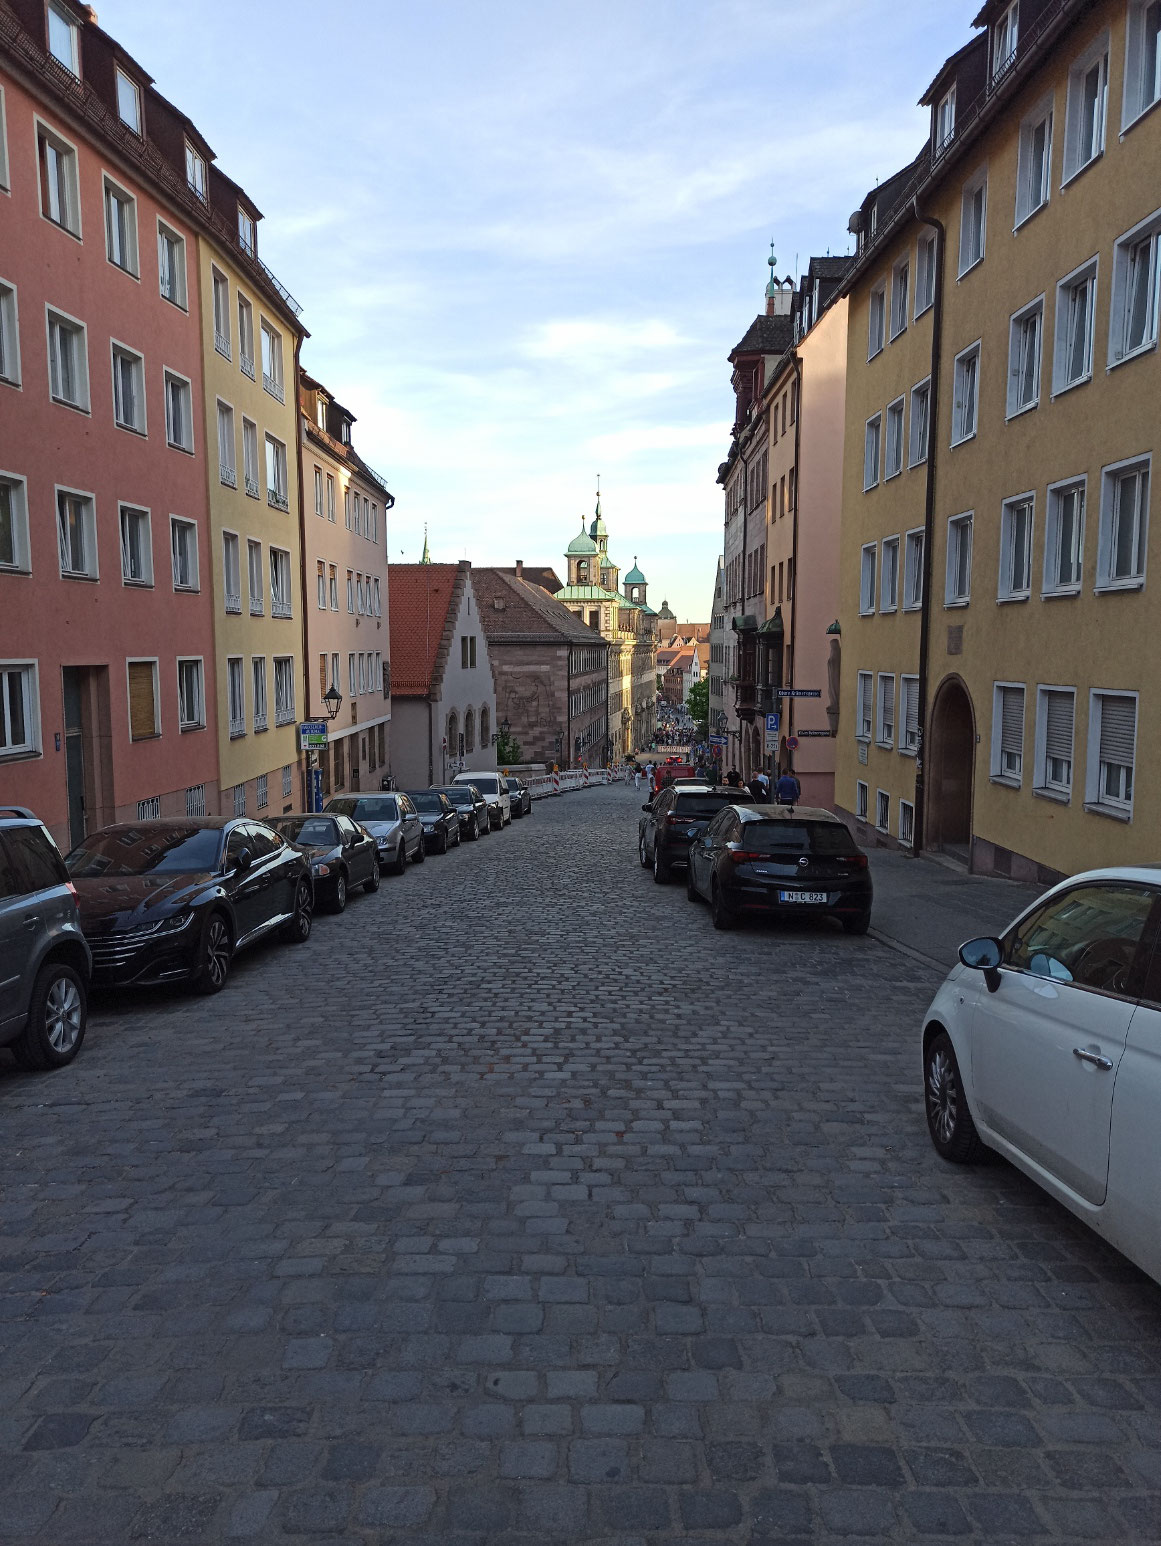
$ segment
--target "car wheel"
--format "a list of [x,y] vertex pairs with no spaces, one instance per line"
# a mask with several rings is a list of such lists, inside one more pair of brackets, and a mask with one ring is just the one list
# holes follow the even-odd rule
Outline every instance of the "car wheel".
[[966,1164],[978,1159],[983,1148],[968,1107],[952,1042],[946,1031],[940,1031],[928,1041],[924,1055],[924,1091],[926,1116],[932,1143],[942,1158],[953,1163]]
[[310,882],[304,877],[299,880],[295,893],[294,908],[290,919],[284,929],[284,937],[289,943],[304,944],[310,939],[313,921],[313,896]]
[[449,847],[449,838],[446,828],[440,833],[440,840],[435,852],[440,855],[446,855]]
[[79,1050],[84,1038],[87,1013],[87,995],[84,980],[74,968],[63,962],[50,962],[41,968],[33,988],[27,1022],[21,1035],[11,1047],[18,1063],[25,1070],[40,1071],[60,1068],[71,1062]]
[[871,919],[871,914],[869,910],[863,913],[852,916],[843,917],[841,921],[845,932],[852,935],[865,935],[869,930]]
[[715,880],[713,885],[711,902],[713,927],[718,930],[725,931],[733,929],[736,923],[736,914],[726,901],[723,895],[719,883]]
[[369,894],[373,894],[379,890],[381,882],[381,876],[376,855],[372,865],[371,875],[364,883],[364,891]]
[[200,964],[194,983],[197,993],[209,995],[219,992],[225,984],[231,964],[233,947],[228,924],[221,914],[215,912],[208,921],[203,940]]
[[461,830],[457,819],[457,823],[454,832],[454,845],[458,848],[461,844],[463,839]]
[[402,875],[406,873],[407,864],[406,855],[405,841],[401,835],[396,858],[393,865],[393,872],[397,875]]
[[424,835],[421,835],[412,858],[412,862],[417,865],[424,863],[426,856],[426,839]]
[[669,863],[662,856],[660,848],[655,841],[653,856],[653,878],[655,883],[659,885],[668,884],[671,872]]
[[644,833],[639,834],[639,861],[642,868],[649,868],[649,860],[645,840]]
[[340,915],[346,908],[348,897],[348,882],[346,872],[340,869],[336,877],[333,889],[331,903],[331,911]]
[[469,827],[468,836],[470,841],[478,841],[479,833],[478,821],[474,816]]
[[686,873],[686,891],[687,899],[692,902],[696,902],[701,900],[700,896],[695,886],[692,863],[688,863]]

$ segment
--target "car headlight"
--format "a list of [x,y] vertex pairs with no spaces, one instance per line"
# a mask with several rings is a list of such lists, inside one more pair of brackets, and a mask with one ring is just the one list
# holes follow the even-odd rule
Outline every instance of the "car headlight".
[[330,866],[322,861],[315,863],[314,870],[316,877],[327,877],[330,873]]
[[185,929],[193,920],[194,914],[190,912],[184,912],[173,915],[169,918],[152,923],[139,926],[138,932],[143,934],[148,933],[153,935],[177,933]]

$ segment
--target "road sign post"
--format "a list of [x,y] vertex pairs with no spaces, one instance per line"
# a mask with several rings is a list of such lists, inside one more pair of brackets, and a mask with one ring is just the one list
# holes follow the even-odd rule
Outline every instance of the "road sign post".
[[777,752],[781,717],[779,713],[774,712],[765,714],[765,749],[767,753]]

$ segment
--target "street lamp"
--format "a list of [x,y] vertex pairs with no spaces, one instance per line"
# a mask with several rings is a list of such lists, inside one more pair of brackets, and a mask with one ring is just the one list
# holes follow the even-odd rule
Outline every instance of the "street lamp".
[[491,743],[494,745],[502,738],[507,741],[510,730],[510,724],[506,716],[500,724],[498,732],[494,732],[491,736]]
[[342,701],[342,695],[333,683],[322,696],[322,700],[325,705],[329,720],[334,721],[339,711]]

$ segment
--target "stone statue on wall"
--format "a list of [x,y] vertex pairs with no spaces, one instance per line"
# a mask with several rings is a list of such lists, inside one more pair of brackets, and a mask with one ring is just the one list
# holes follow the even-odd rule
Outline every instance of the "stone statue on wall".
[[830,639],[827,668],[828,698],[826,712],[832,738],[837,736],[839,721],[839,703],[841,660],[841,640],[833,635]]
[[549,723],[550,688],[547,678],[541,674],[521,673],[506,684],[504,707],[504,714],[513,726],[523,727],[528,730],[547,727]]

